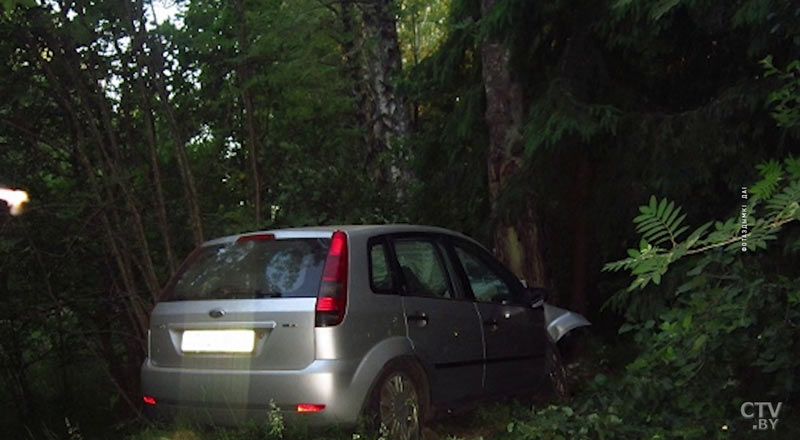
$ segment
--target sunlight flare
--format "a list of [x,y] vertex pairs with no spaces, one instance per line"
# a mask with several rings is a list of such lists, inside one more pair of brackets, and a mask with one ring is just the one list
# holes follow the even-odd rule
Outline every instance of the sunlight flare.
[[10,214],[15,216],[19,215],[23,212],[23,208],[26,203],[29,202],[29,197],[27,192],[23,190],[19,190],[4,188],[0,188],[0,200],[4,200],[9,207]]

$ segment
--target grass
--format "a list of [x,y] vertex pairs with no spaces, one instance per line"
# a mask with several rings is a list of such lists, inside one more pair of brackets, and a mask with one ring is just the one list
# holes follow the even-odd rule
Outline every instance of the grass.
[[[322,430],[309,430],[290,426],[278,429],[273,418],[273,423],[267,422],[260,424],[254,423],[234,428],[200,426],[185,422],[177,422],[170,424],[158,424],[147,427],[126,438],[128,440],[312,440],[381,440],[365,434],[360,430],[348,430],[333,428]],[[427,424],[422,431],[426,440],[488,440],[499,439],[506,431],[508,424],[529,414],[532,408],[545,406],[549,399],[548,395],[538,395],[527,399],[485,403],[475,408],[439,418]]]

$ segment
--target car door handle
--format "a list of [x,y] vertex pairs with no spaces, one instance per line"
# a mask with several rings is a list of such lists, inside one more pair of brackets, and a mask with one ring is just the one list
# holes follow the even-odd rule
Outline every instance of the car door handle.
[[417,323],[418,326],[423,327],[427,324],[428,320],[428,316],[423,312],[417,312],[411,315],[407,315],[406,319],[409,323],[413,322]]

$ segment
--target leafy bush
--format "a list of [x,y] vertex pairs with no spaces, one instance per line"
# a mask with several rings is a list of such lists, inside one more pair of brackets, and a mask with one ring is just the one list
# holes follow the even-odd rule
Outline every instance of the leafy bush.
[[[633,439],[696,438],[700,439],[742,437],[752,433],[752,421],[741,417],[740,404],[749,401],[784,402],[775,434],[785,438],[797,438],[800,429],[789,407],[800,393],[797,375],[800,359],[792,354],[800,351],[800,277],[797,270],[799,243],[796,221],[800,219],[800,161],[789,156],[782,164],[774,160],[757,167],[762,179],[745,194],[744,216],[739,211],[727,221],[708,222],[693,230],[684,223],[686,216],[673,202],[651,198],[634,220],[641,238],[639,249],[630,249],[626,259],[606,265],[606,271],[628,270],[634,278],[629,288],[616,294],[606,304],[627,318],[619,329],[620,339],[633,342],[639,352],[616,378],[598,374],[581,398],[567,406],[552,406],[531,412],[529,416],[508,425],[509,438],[532,439],[628,438]],[[753,253],[778,238],[778,232],[788,228],[783,248],[772,246],[767,252]]]

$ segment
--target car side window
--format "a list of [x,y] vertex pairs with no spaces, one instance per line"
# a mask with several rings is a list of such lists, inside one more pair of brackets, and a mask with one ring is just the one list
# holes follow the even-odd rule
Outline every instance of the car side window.
[[454,247],[456,255],[460,262],[463,268],[474,297],[477,301],[484,302],[492,302],[513,301],[513,290],[500,274],[475,252],[469,249],[456,245]]
[[385,241],[373,243],[369,245],[370,277],[370,284],[373,291],[379,293],[389,293],[394,291],[394,287],[390,270],[389,255],[388,247]]
[[406,286],[406,295],[440,298],[453,298],[453,291],[446,271],[439,252],[433,242],[420,239],[397,239],[394,243],[395,255]]

